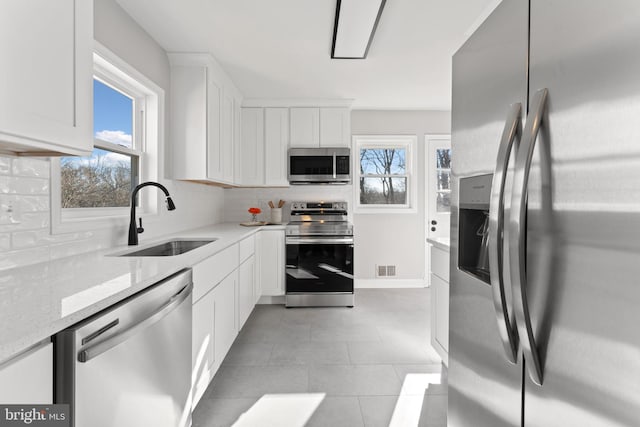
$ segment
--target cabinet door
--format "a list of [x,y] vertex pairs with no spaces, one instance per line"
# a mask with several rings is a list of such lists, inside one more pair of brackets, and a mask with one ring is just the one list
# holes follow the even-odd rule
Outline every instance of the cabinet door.
[[238,331],[237,326],[237,311],[236,291],[238,272],[235,270],[219,283],[214,290],[214,364],[213,373],[217,371],[236,337]]
[[215,305],[214,292],[210,291],[193,305],[192,317],[193,321],[192,332],[192,390],[193,400],[192,407],[195,407],[204,392],[213,378],[214,373],[213,369],[214,365],[214,331]]
[[171,70],[171,141],[174,179],[202,179],[212,174],[214,170],[211,156],[207,158],[206,153],[211,154],[207,145],[215,140],[214,135],[207,131],[207,127],[216,124],[212,121],[210,112],[207,106],[207,89],[211,97],[218,91],[207,83],[207,67],[181,66],[173,66]]
[[264,181],[264,109],[260,108],[242,108],[241,167],[241,179],[240,183],[243,185],[262,185]]
[[265,179],[265,184],[269,186],[288,186],[287,171],[287,150],[289,143],[289,118],[288,109],[284,108],[265,108],[265,147],[264,151]]
[[350,111],[348,108],[320,108],[320,134],[319,145],[322,147],[351,147]]
[[[206,129],[207,139],[207,148],[206,152],[207,164],[207,177],[212,180],[219,181],[223,179],[223,154],[221,138],[221,111],[223,100],[222,87],[220,83],[214,79],[210,70],[207,70],[207,100],[206,104],[207,110],[207,125]],[[201,152],[197,155],[201,158],[205,156],[205,152]]]
[[290,147],[319,147],[319,108],[312,108],[305,107],[301,108],[290,108]]
[[221,144],[222,180],[226,182],[233,183],[234,173],[234,151],[233,147],[234,139],[234,125],[233,121],[234,117],[234,101],[233,94],[227,90],[223,90],[221,122]]
[[237,93],[234,102],[234,136],[233,140],[234,158],[234,178],[233,182],[236,184],[242,184],[241,166],[242,158],[242,118],[242,99]]
[[47,342],[5,363],[0,366],[0,403],[5,404],[48,404],[53,403],[53,346],[52,342]]
[[251,255],[239,268],[238,302],[238,329],[241,329],[250,315],[254,307],[255,302],[254,297],[255,267],[255,257]]
[[433,315],[432,338],[432,344],[442,358],[445,365],[448,365],[449,319],[449,284],[436,275],[431,274],[432,286],[432,311]]
[[62,0],[53,2],[45,0],[3,1],[0,16],[0,56],[2,60],[2,83],[0,87],[0,151],[50,154],[88,155],[93,149],[92,121],[93,19],[93,1]]
[[262,230],[258,245],[259,255],[260,287],[264,296],[277,296],[284,295],[284,230]]

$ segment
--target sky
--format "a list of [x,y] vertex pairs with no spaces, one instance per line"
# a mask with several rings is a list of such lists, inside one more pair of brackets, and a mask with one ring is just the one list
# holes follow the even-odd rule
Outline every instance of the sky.
[[[131,148],[132,142],[133,100],[94,78],[94,137],[98,139]],[[92,155],[86,158],[74,157],[63,157],[63,163],[70,165],[81,165],[92,164],[99,157],[108,163],[130,162],[130,158],[121,154],[109,152],[95,147]]]
[[94,79],[94,136],[103,140],[130,147],[131,143],[133,108],[133,100],[99,81]]

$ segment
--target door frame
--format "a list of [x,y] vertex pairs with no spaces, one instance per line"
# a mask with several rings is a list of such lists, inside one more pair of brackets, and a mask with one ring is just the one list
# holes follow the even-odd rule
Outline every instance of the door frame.
[[426,288],[431,286],[431,279],[430,274],[431,270],[430,265],[430,259],[431,245],[427,241],[429,234],[429,206],[430,198],[428,195],[428,191],[430,190],[429,181],[433,166],[431,166],[429,160],[430,150],[429,146],[432,141],[447,141],[451,144],[451,134],[447,133],[443,133],[439,134],[424,134],[424,175],[423,179],[424,189],[424,225],[423,242],[425,245],[425,263],[424,280]]

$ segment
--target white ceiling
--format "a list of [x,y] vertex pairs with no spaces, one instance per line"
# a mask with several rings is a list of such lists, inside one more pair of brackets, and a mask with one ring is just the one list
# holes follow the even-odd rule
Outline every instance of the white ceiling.
[[332,60],[330,56],[336,0],[116,0],[167,52],[209,52],[214,55],[246,98],[335,98],[354,99],[353,107],[361,109],[416,109],[447,110],[451,109],[451,56],[500,0],[387,0],[367,58],[363,60]]

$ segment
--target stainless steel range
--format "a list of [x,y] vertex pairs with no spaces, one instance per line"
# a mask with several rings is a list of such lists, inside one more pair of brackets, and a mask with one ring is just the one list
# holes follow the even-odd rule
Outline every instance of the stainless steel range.
[[292,202],[291,207],[291,219],[286,228],[286,307],[339,306],[354,307],[353,260],[353,226],[348,221],[347,202],[310,202]]

